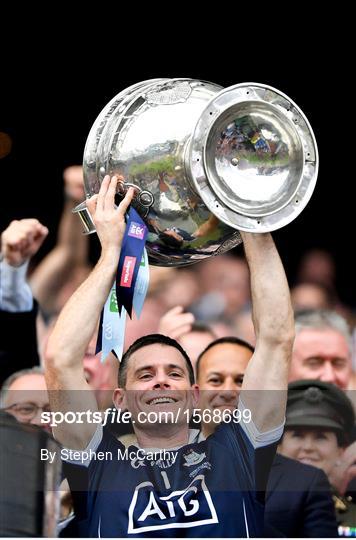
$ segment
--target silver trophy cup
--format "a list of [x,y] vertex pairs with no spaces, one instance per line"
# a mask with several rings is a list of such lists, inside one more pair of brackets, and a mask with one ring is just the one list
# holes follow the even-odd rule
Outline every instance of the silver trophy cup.
[[[146,244],[151,264],[163,266],[184,266],[227,251],[242,242],[238,231],[263,232],[276,230],[291,222],[303,209],[310,199],[316,183],[318,167],[318,153],[314,134],[304,114],[290,98],[272,87],[255,83],[241,83],[225,89],[213,83],[190,79],[155,79],[138,83],[121,92],[105,107],[96,120],[89,134],[84,153],[84,180],[87,199],[98,192],[104,175],[121,174],[125,180],[118,185],[118,199],[131,185],[136,188],[133,205],[145,221],[149,231]],[[95,232],[95,227],[84,202],[73,210],[79,213],[87,233]]]

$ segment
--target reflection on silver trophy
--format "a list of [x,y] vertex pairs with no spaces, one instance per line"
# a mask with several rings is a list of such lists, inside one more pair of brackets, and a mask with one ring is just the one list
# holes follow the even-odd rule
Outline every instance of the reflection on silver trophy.
[[[242,242],[238,231],[263,232],[276,230],[291,222],[303,209],[310,199],[316,183],[318,167],[318,151],[312,130],[302,111],[285,95],[272,87],[255,83],[241,83],[225,89],[213,83],[190,79],[156,79],[138,83],[122,91],[105,107],[96,120],[87,139],[84,155],[84,170],[86,197],[98,193],[104,175],[120,174],[125,178],[119,186],[119,198],[131,185],[137,188],[133,204],[149,228],[146,246],[151,264],[163,266],[183,266],[227,251]],[[94,232],[95,228],[84,202],[74,210],[79,213],[87,233]]]

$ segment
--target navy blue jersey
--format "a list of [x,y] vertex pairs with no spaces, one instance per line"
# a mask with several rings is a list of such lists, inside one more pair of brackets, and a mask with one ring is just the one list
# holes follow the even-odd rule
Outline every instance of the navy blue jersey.
[[72,463],[66,465],[66,472],[72,490],[82,490],[74,494],[77,508],[81,508],[79,517],[85,525],[86,535],[92,537],[244,537],[263,535],[263,494],[282,428],[254,437],[253,428],[231,422],[220,425],[214,434],[203,441],[189,444],[173,451],[168,455],[145,453],[134,446],[126,448],[104,428],[99,428],[92,442],[92,448],[98,456],[106,455],[103,461],[93,458],[85,467]]

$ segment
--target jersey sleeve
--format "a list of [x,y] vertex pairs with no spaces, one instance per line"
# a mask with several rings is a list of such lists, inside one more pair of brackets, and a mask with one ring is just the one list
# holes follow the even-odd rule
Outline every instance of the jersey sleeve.
[[276,451],[278,443],[283,433],[284,424],[266,432],[260,432],[252,420],[248,422],[243,419],[248,416],[243,414],[246,409],[240,399],[238,408],[240,412],[240,422],[235,421],[234,417],[227,423],[222,423],[218,428],[213,436],[212,436],[217,443],[223,445],[232,455],[237,467],[243,470],[247,482],[246,489],[250,491],[265,493],[269,474]]

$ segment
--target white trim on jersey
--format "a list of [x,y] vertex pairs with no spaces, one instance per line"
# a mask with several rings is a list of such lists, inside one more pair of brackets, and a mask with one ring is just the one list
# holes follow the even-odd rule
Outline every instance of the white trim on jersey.
[[254,448],[254,449],[262,447],[267,446],[274,443],[279,441],[283,433],[284,427],[284,423],[269,431],[265,432],[260,432],[252,420],[249,422],[244,422],[243,417],[244,419],[243,411],[244,413],[245,408],[240,397],[238,405],[238,408],[241,414],[241,420],[240,424],[245,433],[249,439]]
[[250,538],[249,530],[248,525],[246,511],[244,498],[243,500],[243,507],[244,517],[246,532],[246,537],[249,538]]

